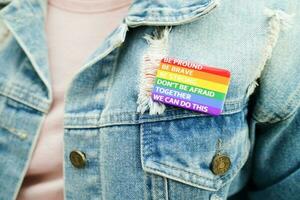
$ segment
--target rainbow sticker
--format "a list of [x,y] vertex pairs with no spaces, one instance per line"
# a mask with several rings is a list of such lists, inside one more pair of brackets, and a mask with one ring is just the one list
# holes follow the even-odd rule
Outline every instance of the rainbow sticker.
[[204,65],[189,62],[177,59],[163,58],[160,63],[159,69],[157,71],[156,77],[151,96],[154,101],[195,111],[202,112],[213,115],[221,115],[230,80],[230,72],[226,70]]

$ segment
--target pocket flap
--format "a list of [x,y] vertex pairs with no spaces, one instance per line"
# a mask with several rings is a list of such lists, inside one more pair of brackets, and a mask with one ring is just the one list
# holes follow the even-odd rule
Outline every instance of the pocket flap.
[[[142,166],[145,171],[159,175],[184,183],[200,188],[212,191],[217,191],[237,174],[246,161],[249,153],[250,145],[248,134],[248,129],[245,117],[245,112],[243,111],[229,115],[223,115],[215,117],[209,116],[200,116],[188,118],[182,118],[170,120],[141,123],[141,152]],[[213,160],[216,155],[223,155],[230,159],[230,166],[223,175],[215,175],[212,171]]]

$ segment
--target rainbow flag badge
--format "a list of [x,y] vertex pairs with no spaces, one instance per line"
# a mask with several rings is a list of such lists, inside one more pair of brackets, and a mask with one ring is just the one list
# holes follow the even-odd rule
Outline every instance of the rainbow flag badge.
[[163,58],[157,71],[155,80],[151,95],[152,99],[155,101],[174,106],[194,111],[206,113],[212,115],[220,115],[222,111],[230,80],[230,72],[227,70],[181,60],[169,58]]

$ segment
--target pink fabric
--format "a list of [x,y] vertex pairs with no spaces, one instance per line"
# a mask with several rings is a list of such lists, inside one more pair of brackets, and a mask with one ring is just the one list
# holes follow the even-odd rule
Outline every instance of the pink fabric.
[[17,200],[63,200],[63,188],[64,184],[63,175],[63,125],[64,103],[64,96],[72,79],[87,58],[101,43],[110,32],[118,26],[126,14],[131,0],[50,0],[48,3],[48,14],[46,24],[46,29],[49,51],[49,57],[51,77],[54,101],[49,112],[44,120],[42,129],[28,169],[20,190]]

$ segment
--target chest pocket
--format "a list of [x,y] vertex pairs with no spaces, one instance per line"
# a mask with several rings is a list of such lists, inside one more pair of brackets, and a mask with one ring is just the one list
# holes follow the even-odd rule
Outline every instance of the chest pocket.
[[[185,111],[181,109],[173,110],[168,109],[161,115],[146,116],[140,127],[141,141],[141,157],[143,170],[183,183],[196,187],[212,191],[217,191],[234,179],[248,158],[250,147],[249,131],[247,120],[247,102],[255,87],[255,80],[259,71],[259,65],[261,58],[259,54],[264,48],[264,39],[260,37],[248,37],[249,33],[254,33],[261,29],[257,25],[245,28],[245,32],[235,31],[244,26],[239,19],[228,25],[229,18],[224,18],[223,9],[229,9],[224,6],[213,13],[191,23],[172,27],[171,31],[167,36],[166,49],[168,49],[167,57],[182,59],[197,63],[207,64],[229,70],[231,74],[231,81],[222,114],[218,116],[210,116],[202,114],[196,114],[190,111]],[[227,51],[231,48],[235,51]],[[254,48],[253,43],[257,44]]]
[[[245,116],[246,116],[247,108],[232,114],[224,114],[216,117],[200,115],[196,116],[186,115],[183,114],[178,117],[167,117],[163,120],[142,123],[140,127],[141,141],[141,157],[143,170],[200,188],[212,191],[217,191],[224,185],[234,178],[246,161],[249,153],[250,145],[248,134],[248,129]],[[165,115],[169,115],[167,110]]]

